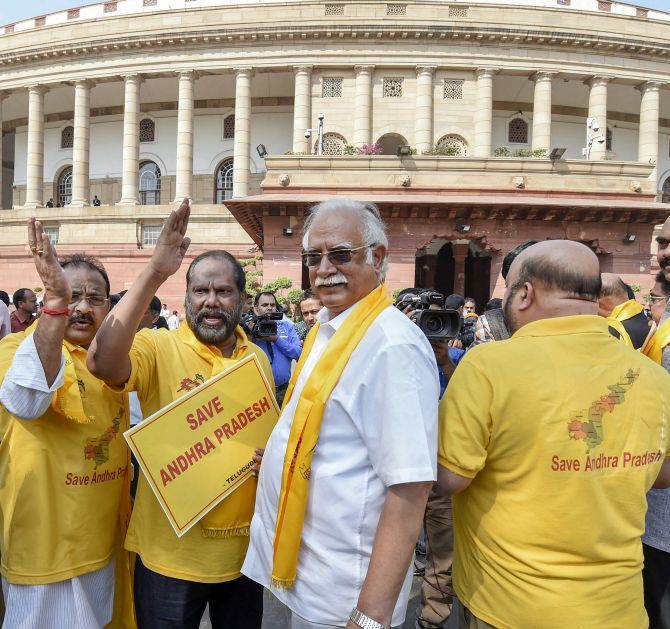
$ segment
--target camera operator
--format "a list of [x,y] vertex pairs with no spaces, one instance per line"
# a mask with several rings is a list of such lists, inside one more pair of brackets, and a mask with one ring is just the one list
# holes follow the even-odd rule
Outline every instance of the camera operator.
[[[421,590],[421,598],[416,625],[419,629],[430,629],[443,626],[450,616],[453,602],[452,595],[451,569],[454,545],[453,534],[453,517],[450,497],[440,496],[433,488],[429,496],[424,517],[424,529],[426,548],[426,561]],[[464,350],[451,346],[450,341],[429,340],[435,355],[440,381],[440,398],[443,395],[458,363],[465,354]],[[411,301],[412,297],[430,292],[437,294],[436,291],[427,291],[423,289],[412,288],[401,291],[398,295],[395,304],[413,321],[416,314],[416,305]],[[438,310],[443,308],[442,303],[432,302],[427,309]],[[464,305],[456,303],[456,310]]]
[[[291,361],[299,359],[301,351],[301,344],[293,325],[290,321],[283,319],[276,321],[277,335],[259,337],[254,334],[257,322],[251,330],[254,343],[261,347],[268,357],[271,364],[276,387],[276,396],[277,402],[281,407],[291,374]],[[254,312],[257,317],[278,311],[276,298],[273,292],[265,291],[256,294],[254,301]]]

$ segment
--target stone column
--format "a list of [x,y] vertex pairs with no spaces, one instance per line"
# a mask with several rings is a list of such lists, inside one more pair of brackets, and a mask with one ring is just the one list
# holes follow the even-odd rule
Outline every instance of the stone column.
[[139,132],[140,110],[140,89],[141,77],[137,73],[124,76],[125,86],[124,113],[123,148],[122,175],[122,197],[118,205],[137,205],[139,193]]
[[296,153],[310,153],[310,139],[305,137],[305,130],[311,127],[311,86],[312,66],[299,66],[294,68],[295,79],[294,96],[293,151]]
[[26,195],[25,208],[32,208],[43,207],[43,182],[44,160],[44,95],[48,90],[42,85],[31,85],[29,89],[29,109],[28,122]]
[[531,77],[535,84],[532,129],[532,150],[546,149],[548,153],[551,149],[552,98],[552,83],[555,73],[549,72],[538,72]]
[[193,192],[193,156],[194,122],[193,118],[195,71],[189,70],[179,72],[178,117],[177,128],[176,182],[175,188],[176,192],[175,203],[180,203],[185,197],[192,198]]
[[420,154],[433,148],[434,141],[433,134],[433,114],[434,108],[433,77],[436,66],[418,66],[416,69],[417,74],[416,97],[415,128],[415,139],[414,143],[418,153]]
[[[590,87],[589,97],[588,118],[596,118],[599,129],[594,135],[601,135],[606,139],[607,127],[607,87],[611,77],[595,76],[585,82]],[[600,160],[605,156],[606,150],[606,142],[592,142],[590,153],[589,159],[593,160]]]
[[487,158],[491,156],[492,146],[492,122],[493,100],[493,78],[498,69],[484,68],[477,69],[477,92],[475,108],[473,156]]
[[73,143],[73,173],[71,206],[83,207],[90,205],[90,104],[92,83],[85,80],[75,82],[74,136]]
[[374,70],[374,66],[355,66],[355,92],[354,115],[354,124],[353,145],[358,146],[371,142],[372,136],[372,78]]
[[250,67],[235,68],[236,79],[234,146],[233,181],[233,197],[243,197],[248,195],[248,191],[250,175],[250,131],[251,109],[251,81],[254,70]]
[[465,295],[465,262],[468,254],[469,246],[469,240],[458,240],[453,243],[454,271],[454,293]]
[[13,204],[11,199],[8,208],[4,208],[4,202],[3,175],[3,169],[2,165],[3,157],[3,136],[2,134],[3,118],[2,104],[8,94],[0,91],[0,210],[5,209],[11,209]]
[[658,159],[658,142],[660,99],[660,89],[663,84],[656,82],[646,82],[636,88],[641,92],[641,99],[639,132],[638,161],[647,164],[656,164]]

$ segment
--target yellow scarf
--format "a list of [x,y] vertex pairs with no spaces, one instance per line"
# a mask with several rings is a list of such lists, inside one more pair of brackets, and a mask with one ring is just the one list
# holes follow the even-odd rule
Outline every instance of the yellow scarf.
[[[378,315],[391,304],[383,283],[357,304],[354,310],[331,339],[304,386],[296,408],[286,450],[282,475],[282,482],[274,541],[274,552],[272,576],[272,587],[291,588],[296,578],[298,556],[308,495],[312,456],[317,443],[325,406],[351,355]],[[288,388],[284,403],[284,408],[291,397],[297,380],[316,338],[319,326],[318,321],[307,337],[301,356]]]
[[647,340],[641,349],[644,354],[659,364],[661,364],[663,350],[670,342],[670,319],[666,319],[655,331]]
[[608,326],[612,328],[618,332],[622,341],[629,347],[634,348],[633,343],[623,324],[623,322],[637,315],[643,311],[643,306],[633,299],[631,299],[615,307],[612,311],[607,319]]
[[[248,536],[254,508],[257,481],[254,477],[245,482],[211,511],[201,519],[200,524],[204,536],[223,538],[238,536]],[[210,378],[214,376],[250,354],[250,342],[240,326],[235,329],[236,345],[231,358],[225,358],[216,347],[205,345],[197,339],[186,321],[182,321],[176,332],[182,342],[204,359],[212,368]]]

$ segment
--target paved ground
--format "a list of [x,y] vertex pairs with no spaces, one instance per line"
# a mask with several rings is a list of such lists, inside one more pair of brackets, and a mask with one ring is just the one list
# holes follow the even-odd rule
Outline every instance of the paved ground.
[[[288,629],[288,623],[282,607],[270,593],[265,591],[264,606],[263,629]],[[403,629],[415,629],[415,622],[420,601],[420,597],[421,577],[414,577],[406,618]],[[211,629],[211,625],[206,611],[205,618],[201,624],[200,629]],[[455,616],[453,614],[448,623],[445,625],[445,629],[456,629]]]

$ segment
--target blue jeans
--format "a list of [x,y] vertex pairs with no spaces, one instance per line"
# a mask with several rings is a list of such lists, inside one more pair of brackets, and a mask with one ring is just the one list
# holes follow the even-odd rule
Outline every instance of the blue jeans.
[[134,583],[134,592],[138,629],[198,629],[206,607],[209,603],[209,615],[213,629],[260,629],[262,624],[263,606],[263,587],[244,576],[230,581],[218,583],[201,583],[183,580],[165,576],[148,569],[137,555]]

